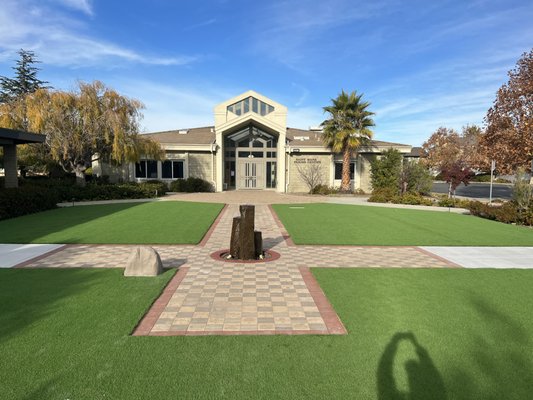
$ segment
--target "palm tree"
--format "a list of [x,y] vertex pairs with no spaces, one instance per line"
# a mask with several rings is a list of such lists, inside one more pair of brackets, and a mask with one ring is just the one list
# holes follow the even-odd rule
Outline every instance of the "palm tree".
[[350,192],[350,161],[354,153],[360,147],[370,142],[373,132],[368,128],[376,125],[371,117],[374,113],[367,110],[371,103],[361,101],[363,94],[357,95],[356,90],[348,94],[343,89],[336,99],[332,99],[332,105],[323,107],[324,112],[329,113],[329,118],[322,123],[323,131],[322,137],[324,144],[332,149],[336,153],[343,153],[343,158],[341,188],[341,192]]

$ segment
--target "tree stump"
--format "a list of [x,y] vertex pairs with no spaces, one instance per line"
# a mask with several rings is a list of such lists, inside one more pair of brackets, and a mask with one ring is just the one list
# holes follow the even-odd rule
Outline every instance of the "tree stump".
[[232,258],[237,259],[240,257],[240,228],[241,218],[242,217],[238,216],[233,218],[230,243],[230,254]]
[[255,220],[254,216],[255,212],[255,206],[251,205],[240,205],[240,211],[241,217],[239,234],[240,238],[240,259],[245,260],[251,260],[255,259],[255,255],[254,226]]
[[258,259],[263,255],[262,235],[262,231],[254,231],[254,236],[255,254],[255,258]]

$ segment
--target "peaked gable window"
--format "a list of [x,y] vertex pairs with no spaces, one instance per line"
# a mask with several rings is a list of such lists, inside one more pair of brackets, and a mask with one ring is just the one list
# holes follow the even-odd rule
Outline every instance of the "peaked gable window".
[[247,113],[251,111],[258,114],[262,116],[266,116],[274,111],[274,107],[254,97],[251,96],[227,107],[227,110],[232,113],[239,116]]

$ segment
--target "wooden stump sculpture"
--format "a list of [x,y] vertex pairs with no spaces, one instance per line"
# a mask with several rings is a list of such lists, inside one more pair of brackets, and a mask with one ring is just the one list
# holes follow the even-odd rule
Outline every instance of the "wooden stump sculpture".
[[259,258],[263,255],[262,242],[262,233],[254,231],[255,217],[255,206],[251,205],[241,205],[239,208],[240,212],[240,216],[233,218],[230,245],[230,253],[232,258],[244,260],[254,260]]

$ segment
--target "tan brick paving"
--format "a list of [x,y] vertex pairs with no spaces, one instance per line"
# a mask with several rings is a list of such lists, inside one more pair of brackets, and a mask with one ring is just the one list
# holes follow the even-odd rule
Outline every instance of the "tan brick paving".
[[[160,335],[185,334],[205,334],[342,333],[343,329],[333,332],[329,320],[337,317],[332,310],[326,314],[316,304],[321,302],[318,284],[314,290],[314,298],[302,275],[301,269],[311,267],[444,267],[451,265],[414,247],[311,246],[289,246],[284,239],[283,229],[276,222],[268,206],[263,204],[256,205],[256,229],[263,231],[264,246],[282,254],[278,260],[266,263],[242,264],[215,261],[210,256],[211,252],[228,248],[232,217],[238,213],[238,205],[232,203],[225,210],[205,246],[153,246],[159,253],[166,268],[184,266],[183,271],[171,292],[164,293],[165,301],[159,303],[157,313],[149,315],[150,322],[143,325],[143,334]],[[133,247],[125,245],[73,245],[33,263],[25,267],[94,267],[99,268],[122,267]],[[313,277],[308,273],[307,282]]]

